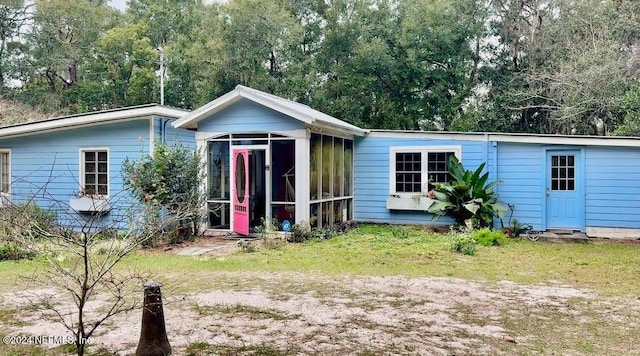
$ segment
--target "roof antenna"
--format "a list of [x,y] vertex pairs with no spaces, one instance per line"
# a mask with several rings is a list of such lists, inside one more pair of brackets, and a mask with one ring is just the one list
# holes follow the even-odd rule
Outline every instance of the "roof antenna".
[[160,56],[160,63],[159,61],[160,67],[159,71],[160,81],[160,104],[164,106],[164,89],[165,67],[164,52],[161,46],[157,48]]

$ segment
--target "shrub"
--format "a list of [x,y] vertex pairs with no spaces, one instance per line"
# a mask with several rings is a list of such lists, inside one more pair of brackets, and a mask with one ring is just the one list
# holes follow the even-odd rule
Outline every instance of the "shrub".
[[[201,152],[181,144],[178,142],[170,146],[164,143],[155,143],[154,155],[146,155],[135,161],[125,160],[122,165],[123,182],[126,190],[137,200],[145,205],[151,210],[156,210],[157,219],[164,219],[169,217],[179,221],[179,227],[188,227],[195,234],[203,215],[201,210],[204,205],[205,197],[200,190],[206,175]],[[186,232],[180,231],[177,236],[172,236],[174,240],[181,237],[188,238],[191,231]],[[152,246],[156,244],[155,238],[145,243]]]
[[517,219],[513,219],[510,228],[512,232],[512,236],[515,237],[519,237],[520,235],[529,231],[532,229],[530,225],[519,222]]
[[8,242],[0,245],[0,261],[14,260],[28,259],[32,259],[36,257],[36,253],[34,251],[23,248],[20,244],[13,242]]
[[57,215],[54,211],[43,209],[34,203],[30,202],[12,204],[2,209],[0,221],[0,228],[4,237],[9,240],[17,238],[41,238],[57,226]]
[[289,242],[300,243],[311,239],[311,225],[307,222],[303,222],[292,225],[291,229],[291,233],[288,239]]
[[270,222],[268,221],[263,217],[260,218],[261,224],[259,225],[254,227],[254,228],[256,232],[261,234],[262,237],[267,237],[270,233],[279,231],[279,228],[280,224],[277,218],[272,218]]
[[493,191],[493,186],[502,183],[498,180],[487,184],[488,173],[481,175],[486,163],[481,164],[474,172],[465,169],[455,156],[451,154],[448,158],[448,166],[452,179],[451,183],[434,183],[435,188],[428,194],[436,201],[429,207],[428,212],[434,214],[433,220],[437,220],[443,216],[450,216],[457,225],[470,228],[477,227],[490,226],[494,216],[503,217],[506,212],[506,207],[498,202],[498,194]]
[[470,233],[466,232],[462,232],[460,233],[456,233],[453,237],[452,250],[463,254],[472,256],[476,254],[477,248],[477,244],[476,240],[472,237]]
[[323,228],[316,228],[312,229],[309,223],[305,222],[298,224],[294,224],[291,228],[291,234],[287,241],[291,242],[302,242],[313,239],[324,240],[333,238],[336,234],[344,234],[353,229],[357,228],[357,223],[353,221],[347,221],[327,226]]
[[482,229],[476,230],[471,233],[472,238],[476,241],[483,246],[497,246],[505,244],[506,237],[505,233],[500,230],[491,230],[488,228],[484,228]]
[[256,245],[251,242],[252,241],[240,240],[238,243],[238,245],[241,249],[242,252],[248,253],[252,253],[257,251]]

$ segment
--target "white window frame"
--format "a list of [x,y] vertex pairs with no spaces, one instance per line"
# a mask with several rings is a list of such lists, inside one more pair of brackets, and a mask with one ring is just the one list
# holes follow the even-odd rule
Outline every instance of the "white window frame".
[[[405,198],[412,198],[416,195],[422,193],[427,193],[427,186],[429,174],[428,165],[428,153],[451,152],[462,162],[462,146],[457,145],[455,146],[398,146],[390,147],[389,152],[389,192],[390,196],[395,196]],[[409,193],[405,192],[396,192],[396,153],[421,153],[421,192],[413,192]]]
[[[0,202],[0,207],[11,201],[11,183],[12,172],[11,153],[11,149],[0,149],[0,155],[7,154],[7,163],[8,171],[7,173],[8,181],[6,182],[7,190],[4,192],[0,190]],[[3,182],[0,181],[0,189],[1,189]],[[0,180],[2,179],[2,175],[0,175]]]
[[97,194],[99,193],[88,195],[95,197],[103,197],[108,198],[111,191],[110,186],[111,182],[110,167],[111,156],[109,147],[84,147],[79,150],[79,161],[80,181],[80,185],[79,190],[82,194],[85,190],[85,152],[90,152],[107,151],[107,194]]

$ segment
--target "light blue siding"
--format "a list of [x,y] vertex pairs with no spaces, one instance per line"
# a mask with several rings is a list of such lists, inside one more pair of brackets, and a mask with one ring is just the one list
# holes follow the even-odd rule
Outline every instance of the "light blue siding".
[[149,120],[136,120],[54,132],[0,140],[0,148],[11,149],[11,194],[13,202],[20,202],[34,198],[40,206],[54,208],[59,211],[59,215],[71,214],[68,204],[70,200],[76,198],[80,188],[80,150],[86,148],[109,148],[109,194],[113,199],[114,210],[105,219],[119,219],[123,212],[117,208],[130,204],[130,200],[123,190],[122,178],[120,168],[125,158],[135,159],[148,152],[150,135]]
[[256,103],[245,99],[217,113],[213,116],[205,119],[198,123],[198,131],[207,132],[258,132],[279,131],[292,130],[304,128],[304,123]]
[[[523,223],[529,224],[539,230],[543,228],[543,187],[544,174],[543,167],[543,151],[541,146],[537,144],[526,144],[506,143],[500,142],[497,147],[497,176],[503,182],[498,188],[500,199],[505,205],[510,204],[513,208],[513,218]],[[505,227],[509,222],[510,210],[504,220]]]
[[[389,161],[391,147],[412,146],[461,146],[462,161],[465,168],[474,170],[481,164],[489,160],[491,146],[484,142],[444,140],[436,140],[417,138],[357,137],[355,141],[354,172],[355,191],[354,198],[354,218],[359,221],[401,224],[433,224],[432,215],[422,211],[407,211],[387,209],[386,202],[390,194],[389,187],[390,172]],[[449,224],[450,220],[442,219],[436,223],[443,224]],[[486,171],[491,171],[490,167],[486,167]]]
[[586,171],[586,225],[590,227],[613,227],[640,228],[640,148],[604,147],[587,147],[586,152],[586,160],[587,164]]
[[174,128],[171,124],[174,120],[173,119],[161,118],[154,118],[154,134],[156,142],[163,142],[170,144],[178,142],[185,146],[190,147],[195,149],[196,145],[195,138],[195,131],[191,130]]

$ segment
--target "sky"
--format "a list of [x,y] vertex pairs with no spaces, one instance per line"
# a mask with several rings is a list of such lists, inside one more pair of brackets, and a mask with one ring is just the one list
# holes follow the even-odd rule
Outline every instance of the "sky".
[[126,10],[127,4],[127,0],[110,0],[109,3],[112,6],[124,12]]

